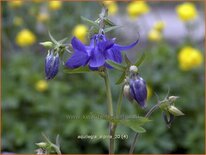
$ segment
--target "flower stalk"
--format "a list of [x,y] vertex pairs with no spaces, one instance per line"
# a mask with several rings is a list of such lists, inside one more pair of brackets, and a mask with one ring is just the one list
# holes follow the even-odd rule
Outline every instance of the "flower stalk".
[[[150,117],[153,112],[159,108],[159,106],[164,102],[157,102],[159,103],[155,105],[146,113],[145,117],[148,118]],[[130,148],[129,154],[133,154],[135,147],[135,145],[140,135],[139,133],[136,133],[132,144]]]
[[[103,77],[105,82],[106,90],[107,100],[108,112],[109,116],[113,116],[114,115],[113,112],[113,107],[112,96],[110,86],[110,82],[108,74],[106,69],[105,68],[105,73]],[[113,154],[114,152],[114,138],[113,140],[114,134],[114,124],[110,122],[109,127],[109,133],[111,137],[110,139],[109,150],[109,154]]]

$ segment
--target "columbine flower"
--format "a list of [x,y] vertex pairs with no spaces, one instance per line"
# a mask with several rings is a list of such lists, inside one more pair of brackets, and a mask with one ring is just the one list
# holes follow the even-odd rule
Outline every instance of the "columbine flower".
[[104,66],[108,68],[112,68],[106,63],[106,60],[111,60],[117,62],[115,63],[120,63],[122,62],[122,58],[121,51],[129,49],[136,45],[138,42],[138,40],[131,44],[127,46],[123,46],[116,44],[115,43],[115,39],[107,39],[105,35],[101,35],[97,34],[99,35],[94,35],[91,39],[89,47],[85,45],[75,37],[74,36],[71,42],[74,52],[72,56],[70,57],[66,63],[66,66],[73,69],[82,66],[89,65],[90,69],[95,70],[97,70],[99,67]]
[[54,78],[58,72],[59,65],[60,61],[59,59],[59,55],[58,53],[54,53],[54,51],[52,50],[50,51],[49,51],[46,57],[45,62],[45,69],[46,79],[49,80]]
[[146,81],[145,83],[144,79],[137,75],[133,76],[132,76],[129,81],[130,89],[130,94],[135,101],[143,108],[147,107],[146,106],[147,92]]

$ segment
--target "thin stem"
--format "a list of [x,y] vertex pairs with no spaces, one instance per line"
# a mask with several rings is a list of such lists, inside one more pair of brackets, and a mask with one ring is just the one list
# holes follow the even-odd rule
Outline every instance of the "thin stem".
[[[105,70],[105,74],[104,79],[106,88],[107,102],[109,116],[113,116],[113,109],[112,96],[110,86],[110,82],[109,77],[107,71],[108,70]],[[113,129],[114,131],[114,125],[115,124],[111,123],[109,125],[109,133],[111,137],[110,139],[109,150],[109,154],[113,154],[114,152],[114,137],[113,133],[114,135]]]
[[[129,154],[133,154],[135,146],[136,143],[140,135],[139,133],[136,133],[132,144],[130,148]],[[159,103],[155,105],[146,113],[145,117],[149,118],[152,113],[159,108],[159,107],[162,102],[159,102]]]
[[[116,118],[118,119],[119,115],[120,115],[122,103],[123,93],[123,87],[122,87],[120,92],[117,104]],[[114,138],[117,126],[117,124],[113,124],[110,131],[112,136],[111,143],[111,144],[113,148],[113,154],[115,150],[115,139]]]
[[118,117],[120,115],[121,111],[122,102],[123,96],[123,86],[122,86],[119,96],[117,104],[117,108],[116,117]]

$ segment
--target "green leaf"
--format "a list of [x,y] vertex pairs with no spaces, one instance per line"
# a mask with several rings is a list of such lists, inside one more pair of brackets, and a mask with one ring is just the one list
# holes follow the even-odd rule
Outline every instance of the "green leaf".
[[57,40],[55,40],[53,36],[52,36],[50,32],[48,32],[49,36],[53,43],[55,43],[57,46],[59,44]]
[[122,83],[124,81],[126,74],[126,72],[123,72],[120,77],[115,84],[117,84],[117,85]]
[[114,117],[104,114],[101,114],[92,112],[90,113],[91,117],[95,117],[95,118],[108,121],[114,123],[118,123],[119,121],[119,120],[114,118]]
[[105,25],[112,26],[116,26],[112,21],[107,18],[104,18],[104,21]]
[[86,22],[90,25],[95,27],[98,28],[99,26],[97,22],[96,24],[96,22],[89,19],[85,17],[81,16],[81,19]]
[[127,65],[128,66],[130,66],[132,64],[128,58],[126,54],[124,54],[124,58]]
[[142,63],[144,60],[146,55],[144,54],[146,53],[143,53],[139,60],[135,63],[135,67],[136,65],[138,67],[141,63],[142,65]]
[[128,127],[135,131],[135,132],[140,133],[144,133],[146,130],[142,127],[141,126],[150,121],[148,118],[144,117],[137,117],[139,118],[124,120],[120,120],[119,123]]
[[82,73],[90,72],[90,69],[87,67],[80,67],[76,69],[64,69],[64,72],[69,74],[73,74]]
[[63,39],[57,42],[60,44],[64,43],[68,38],[67,37]]
[[104,31],[106,33],[121,27],[123,26],[113,26],[111,27],[105,28]]
[[120,71],[125,71],[126,67],[122,65],[110,60],[106,60],[107,64],[108,64],[114,68]]

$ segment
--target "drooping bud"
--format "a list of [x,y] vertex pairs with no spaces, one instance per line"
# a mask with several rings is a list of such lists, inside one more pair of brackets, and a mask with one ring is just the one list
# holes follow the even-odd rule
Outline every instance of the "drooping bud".
[[49,51],[46,57],[45,62],[45,69],[46,79],[49,80],[54,78],[58,72],[59,65],[60,61],[59,55],[58,53],[54,53],[54,50],[50,50],[52,51]]
[[44,42],[41,42],[40,44],[47,48],[52,48],[54,46],[52,42],[48,41]]
[[179,110],[179,109],[172,105],[170,107],[169,105],[168,111],[175,116],[180,116],[185,114]]
[[143,78],[142,78],[138,75],[134,75],[136,76],[132,76],[129,80],[130,92],[130,94],[135,101],[143,108],[147,107],[146,106],[147,92],[146,83]]
[[133,98],[130,94],[130,87],[127,83],[125,86],[124,84],[123,92],[124,96],[131,102],[133,101]]
[[163,114],[163,117],[166,124],[168,128],[170,128],[172,123],[174,120],[174,115],[170,113],[169,112],[169,117],[165,112],[161,113]]

